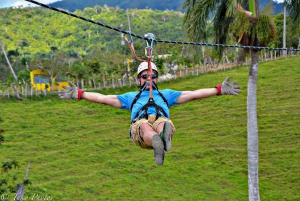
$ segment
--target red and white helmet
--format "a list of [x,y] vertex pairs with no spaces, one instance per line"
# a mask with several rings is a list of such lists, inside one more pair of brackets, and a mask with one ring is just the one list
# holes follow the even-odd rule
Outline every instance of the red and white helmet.
[[[140,73],[145,70],[148,70],[148,62],[142,62],[138,67],[137,73],[138,77]],[[156,71],[157,75],[158,73],[158,71],[156,66],[152,61],[151,64],[152,70]]]

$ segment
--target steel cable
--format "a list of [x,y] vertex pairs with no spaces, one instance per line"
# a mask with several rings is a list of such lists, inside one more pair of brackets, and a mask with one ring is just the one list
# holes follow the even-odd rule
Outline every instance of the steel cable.
[[[251,46],[236,45],[220,44],[207,43],[199,42],[186,42],[180,41],[164,40],[150,39],[152,42],[161,43],[183,44],[190,45],[213,46],[211,47],[228,47],[235,48],[250,49],[269,50],[296,51],[300,51],[300,49],[286,48],[273,48],[269,47]],[[32,3],[48,9],[68,15],[88,22],[91,23],[102,26],[106,28],[126,34],[127,34],[131,37],[133,36],[144,40],[148,40],[149,41],[149,38],[137,35],[138,34],[134,34],[131,32],[122,30],[118,28],[107,25],[103,23],[94,21],[90,19],[71,13],[71,12],[49,6],[33,0],[24,0]]]

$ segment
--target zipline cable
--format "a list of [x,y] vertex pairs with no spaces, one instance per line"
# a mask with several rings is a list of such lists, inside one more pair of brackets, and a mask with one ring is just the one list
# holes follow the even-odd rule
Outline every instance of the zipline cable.
[[[286,48],[273,48],[269,47],[251,46],[234,45],[222,44],[217,44],[198,42],[184,42],[180,41],[162,40],[153,39],[152,43],[153,42],[160,43],[165,43],[180,44],[208,46],[217,47],[227,47],[236,48],[249,49],[270,50],[277,50],[296,51],[300,51],[300,49]],[[125,31],[115,27],[110,26],[100,22],[96,22],[90,19],[85,18],[72,13],[71,12],[49,6],[33,0],[24,0],[48,9],[68,15],[88,22],[102,26],[109,29],[133,36],[144,40],[148,40],[148,38],[134,34],[128,31]]]

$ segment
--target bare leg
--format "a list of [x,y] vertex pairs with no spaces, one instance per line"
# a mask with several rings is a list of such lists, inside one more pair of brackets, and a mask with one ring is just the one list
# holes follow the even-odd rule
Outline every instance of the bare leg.
[[140,125],[140,134],[144,142],[148,145],[153,147],[154,151],[154,155],[155,161],[157,165],[162,165],[164,162],[164,154],[165,156],[164,149],[164,143],[162,140],[160,135],[155,131],[154,131],[152,127],[145,123],[144,123]]
[[143,140],[147,145],[152,146],[152,141],[153,135],[157,134],[157,132],[153,130],[153,128],[147,124],[145,123],[144,123],[140,125],[140,133]]
[[164,125],[164,122],[161,122],[157,127],[156,131],[158,132],[156,133],[161,133],[163,129]]

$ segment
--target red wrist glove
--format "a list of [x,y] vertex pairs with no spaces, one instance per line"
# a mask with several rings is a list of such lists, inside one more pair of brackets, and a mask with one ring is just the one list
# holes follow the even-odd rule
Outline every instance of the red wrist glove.
[[78,100],[82,99],[81,98],[81,96],[84,91],[84,90],[77,88],[78,94]]
[[237,83],[236,81],[232,82],[230,82],[230,78],[229,76],[221,83],[223,84],[216,85],[218,86],[214,87],[218,89],[218,91],[217,95],[238,95],[240,92],[240,87],[236,85]]
[[214,87],[217,88],[218,92],[217,95],[222,95],[222,89],[221,91],[222,85],[223,84],[220,84]]

